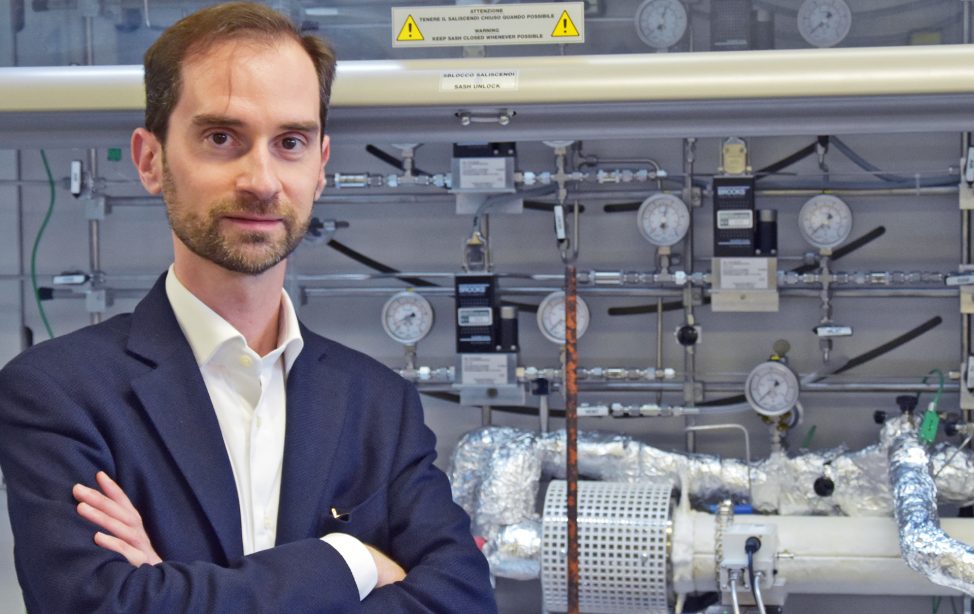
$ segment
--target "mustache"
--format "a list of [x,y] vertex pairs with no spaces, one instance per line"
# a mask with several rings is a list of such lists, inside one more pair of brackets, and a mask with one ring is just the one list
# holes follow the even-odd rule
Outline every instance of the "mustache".
[[266,215],[276,215],[287,216],[292,209],[278,197],[270,200],[263,200],[243,197],[219,202],[210,211],[211,215],[255,214]]

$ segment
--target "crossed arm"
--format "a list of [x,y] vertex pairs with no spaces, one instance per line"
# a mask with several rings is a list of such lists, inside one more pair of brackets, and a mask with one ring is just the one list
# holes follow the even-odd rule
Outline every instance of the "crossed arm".
[[[134,567],[161,563],[162,559],[156,552],[144,527],[142,517],[120,486],[103,471],[96,473],[96,482],[101,491],[76,483],[71,491],[78,503],[76,508],[79,515],[102,529],[94,534],[94,542],[103,549],[122,555]],[[405,579],[406,574],[400,565],[372,546],[365,544],[375,563],[378,573],[376,589]]]

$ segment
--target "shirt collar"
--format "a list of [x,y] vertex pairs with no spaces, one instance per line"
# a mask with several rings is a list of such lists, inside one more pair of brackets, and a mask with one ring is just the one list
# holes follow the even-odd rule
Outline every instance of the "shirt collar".
[[[192,350],[198,365],[202,366],[208,363],[223,346],[234,342],[246,348],[246,340],[238,330],[189,291],[178,279],[171,265],[166,280],[166,293],[177,320]],[[281,307],[278,330],[278,347],[270,353],[279,355],[283,349],[285,373],[288,372],[300,353],[304,344],[294,307],[287,293],[282,289]]]

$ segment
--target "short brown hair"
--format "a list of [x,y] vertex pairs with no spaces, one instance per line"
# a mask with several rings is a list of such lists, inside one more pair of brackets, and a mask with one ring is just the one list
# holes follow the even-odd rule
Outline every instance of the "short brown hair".
[[144,58],[144,79],[146,95],[145,127],[165,144],[169,118],[179,98],[181,90],[181,69],[186,57],[209,50],[214,44],[230,40],[249,39],[272,41],[283,39],[295,40],[308,54],[318,75],[320,104],[319,115],[323,137],[336,62],[335,55],[330,45],[318,37],[310,35],[303,36],[291,20],[267,6],[250,2],[230,2],[206,8],[185,17],[167,29],[146,52]]

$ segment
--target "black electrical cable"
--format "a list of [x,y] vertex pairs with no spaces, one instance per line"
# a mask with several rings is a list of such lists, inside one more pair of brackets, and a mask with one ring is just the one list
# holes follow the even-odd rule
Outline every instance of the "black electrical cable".
[[[328,247],[333,249],[355,261],[381,273],[394,274],[400,273],[401,271],[383,264],[331,238],[327,243]],[[436,287],[438,284],[416,277],[402,277],[401,280],[412,286],[419,287]]]
[[[835,250],[831,258],[833,262],[861,248],[885,234],[886,230],[884,226],[880,226]],[[623,307],[609,307],[608,316],[622,316],[652,314],[657,311],[657,306],[654,304]],[[678,310],[683,308],[682,300],[663,303],[662,311],[666,312]],[[799,273],[807,273],[819,267],[815,264],[806,264],[795,268],[790,272]],[[703,304],[709,304],[711,297],[704,297]]]
[[779,161],[758,170],[755,174],[757,179],[761,179],[765,176],[772,175],[785,168],[817,152],[820,146],[827,149],[829,144],[830,136],[819,136],[816,141],[808,145]]
[[936,316],[909,331],[880,346],[851,359],[832,374],[838,374],[849,370],[872,360],[903,345],[938,326],[942,323],[942,317]]
[[[377,261],[331,238],[326,245],[344,255],[378,272],[389,274],[397,274],[401,271]],[[440,287],[439,284],[417,277],[399,277],[400,280],[414,287]],[[502,305],[516,307],[520,312],[531,313],[536,313],[539,305],[509,301],[502,301]]]
[[[841,247],[834,250],[831,259],[837,260],[862,247],[885,234],[886,230],[884,226],[878,226],[878,227]],[[813,263],[799,266],[791,270],[792,272],[801,274],[815,270],[819,266]]]
[[[399,159],[373,145],[366,145],[366,152],[395,168],[401,171],[405,170],[403,162]],[[413,167],[413,175],[431,176],[433,175],[417,167]]]
[[761,549],[761,540],[757,537],[751,536],[747,538],[745,545],[745,551],[747,555],[748,574],[752,592],[755,592],[755,577],[753,559],[753,554]]
[[631,202],[627,203],[621,203],[607,204],[603,206],[603,211],[607,213],[633,212],[638,211],[642,203],[640,202]]
[[[556,205],[555,203],[545,203],[534,201],[524,201],[523,204],[524,209],[538,211],[553,212]],[[579,212],[580,214],[585,212],[585,206],[579,203]]]

